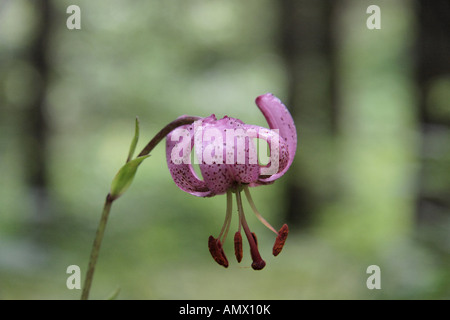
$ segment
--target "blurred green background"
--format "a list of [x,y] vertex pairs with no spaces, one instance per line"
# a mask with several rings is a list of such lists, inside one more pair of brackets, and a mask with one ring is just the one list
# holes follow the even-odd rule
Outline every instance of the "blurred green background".
[[[247,246],[241,264],[234,261],[231,235],[223,246],[231,264],[227,270],[214,263],[206,246],[209,235],[218,236],[225,215],[226,197],[198,198],[181,191],[171,179],[165,161],[164,143],[158,146],[140,168],[131,188],[113,206],[103,242],[90,297],[103,300],[120,286],[119,299],[450,299],[450,13],[449,1],[273,0],[222,1],[176,0],[123,1],[117,0],[0,0],[0,299],[78,299],[82,291],[66,289],[67,266],[80,265],[84,279],[90,251],[104,201],[114,175],[124,163],[134,131],[134,117],[139,116],[142,125],[139,150],[166,124],[182,114],[231,116],[252,124],[268,126],[253,101],[259,95],[270,91],[284,101],[295,118],[299,139],[296,158],[289,172],[273,185],[251,189],[259,211],[278,229],[286,221],[291,229],[284,251],[276,258],[271,256],[274,235],[257,220],[245,202],[248,223],[258,237],[261,254],[268,264],[264,270],[253,272]],[[81,31],[66,28],[67,6],[74,4],[81,8]],[[381,270],[381,290],[368,290],[366,267],[377,264]],[[381,29],[371,30],[366,27],[368,5],[374,4],[381,8]],[[235,211],[230,235],[236,231],[237,220]]]

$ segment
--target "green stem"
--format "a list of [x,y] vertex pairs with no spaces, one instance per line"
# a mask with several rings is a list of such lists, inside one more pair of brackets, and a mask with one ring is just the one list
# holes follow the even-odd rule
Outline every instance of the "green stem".
[[[112,204],[115,199],[111,198],[109,193],[106,199],[101,217],[96,234],[92,248],[87,272],[85,282],[80,300],[87,300],[89,296],[91,286],[95,269],[104,233],[111,208]],[[164,137],[176,128],[183,125],[190,124],[201,118],[192,116],[193,117],[183,117],[173,121],[160,130],[150,142],[143,149],[138,156],[139,157],[149,154]],[[127,162],[131,160],[128,158]]]
[[202,119],[199,117],[191,116],[189,117],[185,117],[177,119],[173,121],[167,125],[157,133],[153,139],[149,142],[139,154],[138,157],[145,156],[143,155],[148,155],[155,146],[168,134],[173,130],[178,127],[183,125],[190,124],[197,120]]
[[86,276],[85,282],[81,298],[81,300],[86,300],[88,299],[91,286],[95,269],[96,264],[98,257],[101,244],[103,238],[104,232],[109,215],[113,200],[108,193],[106,199],[101,217],[96,234],[94,242],[92,247],[90,259],[88,269]]

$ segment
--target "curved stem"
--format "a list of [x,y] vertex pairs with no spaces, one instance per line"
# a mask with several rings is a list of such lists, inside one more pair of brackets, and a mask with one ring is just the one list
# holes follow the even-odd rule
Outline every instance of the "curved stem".
[[157,133],[153,139],[149,142],[139,154],[138,157],[146,155],[148,155],[159,142],[168,134],[173,130],[178,127],[183,125],[190,124],[197,120],[202,119],[199,117],[191,116],[187,116],[185,117],[181,117],[173,121],[167,125]]
[[[109,215],[114,199],[108,194],[105,202],[100,220],[92,248],[87,273],[81,297],[81,300],[86,300],[88,299],[95,269],[104,233]],[[171,122],[158,132],[154,137],[144,148],[137,157],[148,155],[166,135],[176,128],[183,125],[190,124],[201,118],[193,116],[183,116]],[[127,159],[128,163],[131,159]]]

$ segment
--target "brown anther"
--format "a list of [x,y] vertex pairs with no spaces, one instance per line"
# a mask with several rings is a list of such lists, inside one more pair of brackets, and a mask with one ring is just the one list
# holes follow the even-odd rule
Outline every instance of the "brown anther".
[[284,245],[288,235],[288,231],[289,232],[287,224],[284,224],[278,232],[278,235],[275,241],[275,243],[273,247],[273,255],[276,256],[282,251]]
[[234,237],[234,241],[235,255],[238,262],[240,263],[242,259],[243,255],[242,237],[240,232],[236,232]]
[[218,264],[223,266],[226,268],[229,266],[228,261],[223,250],[222,245],[219,239],[216,239],[212,236],[210,236],[208,242],[209,251],[214,259]]

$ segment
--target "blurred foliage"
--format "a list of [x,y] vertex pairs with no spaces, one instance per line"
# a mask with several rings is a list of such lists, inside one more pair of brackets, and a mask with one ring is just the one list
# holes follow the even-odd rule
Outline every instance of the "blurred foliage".
[[[27,50],[35,28],[35,8],[29,0],[0,1],[0,231],[0,299],[78,299],[81,291],[66,289],[66,267],[75,264],[86,270],[90,250],[104,200],[116,171],[125,163],[136,116],[140,118],[140,138],[137,151],[163,126],[181,114],[231,116],[249,123],[266,126],[263,116],[254,105],[254,97],[270,91],[283,100],[289,80],[275,41],[278,31],[277,2],[268,0],[228,1],[107,1],[69,0],[53,1],[52,37],[49,46],[50,78],[46,94],[46,118],[50,125],[47,151],[49,204],[45,213],[32,213],[36,195],[28,189],[23,168],[33,165],[33,159],[24,158],[24,104],[39,90],[39,75],[27,59]],[[315,214],[313,223],[308,229],[293,225],[284,251],[276,259],[270,256],[274,235],[248,213],[248,222],[257,235],[261,254],[268,264],[264,270],[255,273],[250,267],[249,253],[239,265],[233,261],[231,238],[223,246],[231,262],[228,269],[221,268],[212,260],[207,248],[208,235],[218,235],[225,213],[225,197],[197,198],[177,189],[166,167],[164,145],[158,146],[141,166],[132,186],[124,196],[114,203],[100,255],[90,298],[103,299],[120,287],[119,299],[357,299],[450,298],[449,238],[450,224],[440,226],[443,252],[435,250],[416,238],[414,213],[416,178],[420,165],[411,54],[415,26],[412,1],[381,1],[383,29],[372,31],[365,28],[367,1],[343,1],[335,35],[338,42],[339,85],[343,133],[332,148],[318,149],[314,141],[302,140],[302,127],[298,127],[300,153],[315,154],[315,163],[303,163],[297,159],[290,173],[295,175],[295,166],[307,165],[315,178],[310,184],[317,189],[340,188],[342,196]],[[278,229],[285,218],[277,214],[284,206],[285,180],[281,180],[272,185],[253,189],[252,194],[260,212]],[[448,113],[448,78],[436,84],[432,97],[437,113]],[[366,268],[373,263],[381,267],[381,290],[368,290]],[[68,30],[66,9],[71,3],[81,7],[81,30]],[[430,185],[449,185],[448,166],[442,168]],[[322,168],[330,166],[337,167],[339,185],[331,185]],[[338,154],[338,163],[329,163],[329,151]],[[450,140],[435,141],[437,150]],[[234,215],[230,232],[238,225]]]

